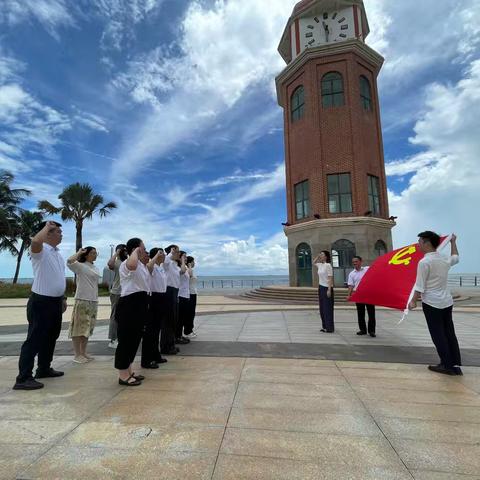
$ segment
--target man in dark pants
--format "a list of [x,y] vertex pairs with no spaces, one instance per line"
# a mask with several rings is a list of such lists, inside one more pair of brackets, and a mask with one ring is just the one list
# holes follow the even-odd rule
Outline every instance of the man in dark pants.
[[20,390],[32,390],[42,388],[44,383],[36,381],[32,376],[35,358],[38,354],[38,364],[35,378],[43,378],[63,376],[64,372],[56,371],[51,367],[56,341],[60,333],[62,320],[62,315],[66,308],[66,303],[64,295],[66,283],[65,276],[65,263],[57,247],[62,242],[62,234],[61,225],[56,222],[46,222],[40,231],[32,239],[30,251],[34,277],[32,292],[27,304],[27,318],[29,324],[27,338],[22,346],[19,361],[19,372],[13,389]]
[[419,242],[420,248],[425,255],[418,265],[416,282],[413,297],[409,305],[410,310],[416,308],[418,300],[422,298],[422,306],[433,342],[440,358],[441,364],[427,367],[432,371],[449,375],[463,375],[460,367],[461,363],[461,357],[452,317],[453,303],[453,298],[447,286],[448,278],[448,273],[451,267],[459,262],[459,258],[455,234],[451,238],[451,252],[450,257],[442,256],[436,251],[440,243],[440,235],[430,231],[426,231],[419,234]]
[[[356,303],[357,314],[359,329],[356,335],[366,335],[367,333],[372,337],[376,337],[375,329],[376,331],[375,305]],[[356,256],[352,258],[352,263],[354,270],[349,274],[347,283],[348,285],[348,299],[357,288],[369,267],[363,267],[362,264],[363,261],[361,256]],[[365,309],[367,310],[368,316],[368,331],[365,319]]]

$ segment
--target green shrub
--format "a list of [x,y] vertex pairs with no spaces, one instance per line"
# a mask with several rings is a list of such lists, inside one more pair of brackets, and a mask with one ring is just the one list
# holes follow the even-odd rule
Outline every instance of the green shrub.
[[[23,298],[29,298],[31,291],[31,284],[15,284],[3,282],[0,282],[0,299]],[[66,295],[69,297],[73,297],[75,294],[75,286],[73,278],[67,278],[66,283]],[[99,285],[99,296],[109,296],[109,287],[107,283],[103,283]]]

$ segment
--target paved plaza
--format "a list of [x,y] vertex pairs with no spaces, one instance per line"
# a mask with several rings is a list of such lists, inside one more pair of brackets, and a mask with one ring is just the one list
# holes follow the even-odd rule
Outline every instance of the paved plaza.
[[55,368],[65,370],[65,377],[45,380],[45,389],[32,392],[11,390],[17,370],[18,352],[27,327],[4,317],[11,309],[3,308],[0,335],[0,479],[84,480],[97,479],[332,480],[480,480],[480,312],[456,311],[455,320],[465,364],[463,377],[447,377],[427,371],[426,364],[437,361],[421,312],[414,312],[399,326],[400,313],[379,309],[377,338],[356,336],[355,312],[350,308],[336,309],[336,334],[320,334],[318,314],[314,309],[302,310],[255,311],[245,307],[245,312],[200,315],[197,319],[198,337],[157,370],[136,369],[147,377],[141,386],[133,388],[119,387],[113,365],[112,350],[107,347],[107,320],[103,315],[90,344],[96,359],[85,365],[73,364],[65,323],[56,351]]

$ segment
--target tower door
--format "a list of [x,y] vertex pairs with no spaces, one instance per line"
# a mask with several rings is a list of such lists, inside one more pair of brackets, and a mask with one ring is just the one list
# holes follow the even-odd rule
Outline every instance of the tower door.
[[310,287],[313,285],[312,276],[312,264],[311,249],[309,245],[305,243],[303,243],[297,246],[296,253],[297,277],[297,286],[302,287]]
[[332,246],[332,264],[334,271],[334,282],[335,286],[343,287],[346,283],[349,274],[352,269],[352,260],[356,253],[355,244],[346,239],[342,239],[335,242]]

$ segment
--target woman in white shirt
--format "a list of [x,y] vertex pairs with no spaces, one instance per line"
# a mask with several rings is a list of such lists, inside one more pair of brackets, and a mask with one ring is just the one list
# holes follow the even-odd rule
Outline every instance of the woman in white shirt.
[[101,276],[98,270],[94,265],[97,255],[96,249],[91,246],[81,249],[67,260],[67,265],[70,270],[76,274],[76,281],[77,285],[76,289],[75,300],[69,331],[69,338],[72,339],[75,355],[73,362],[82,364],[94,359],[86,351],[89,338],[92,334],[96,323],[98,306],[98,283]]
[[316,266],[318,270],[319,282],[319,289],[318,291],[320,316],[322,321],[322,327],[321,332],[330,333],[334,333],[334,301],[333,278],[333,269],[331,263],[331,256],[329,251],[321,251],[319,255],[315,258],[313,262]]
[[190,297],[188,307],[188,314],[186,320],[184,324],[184,335],[188,338],[192,338],[196,337],[194,330],[194,321],[196,312],[197,296],[197,277],[194,270],[195,266],[195,259],[191,256],[187,256],[187,266],[189,273],[189,289]]
[[126,243],[128,258],[121,265],[119,270],[121,287],[121,296],[118,302],[116,312],[118,344],[115,354],[115,367],[119,372],[119,385],[134,386],[140,385],[144,377],[140,375],[135,375],[132,367],[142,336],[147,319],[150,288],[151,284],[151,275],[147,266],[149,258],[142,240],[138,238],[132,238]]
[[187,316],[188,318],[190,295],[189,283],[190,277],[190,270],[186,264],[187,255],[185,251],[180,251],[179,265],[181,269],[178,299],[178,317],[176,327],[175,342],[181,344],[185,344],[190,342],[190,340],[183,336],[183,332],[185,324],[188,321]]

